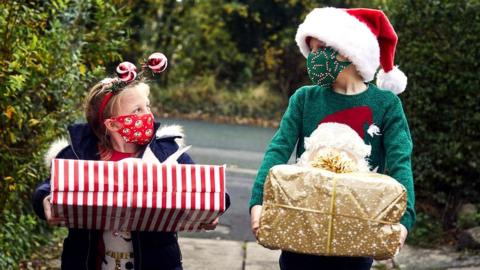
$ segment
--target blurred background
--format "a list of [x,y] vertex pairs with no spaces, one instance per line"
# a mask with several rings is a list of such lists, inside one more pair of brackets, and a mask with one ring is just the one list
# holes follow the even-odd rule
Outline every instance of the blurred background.
[[[152,83],[151,98],[157,120],[168,123],[179,121],[186,126],[194,157],[201,161],[220,164],[227,163],[245,175],[233,189],[238,188],[238,220],[249,226],[247,203],[252,182],[263,153],[287,105],[289,96],[299,87],[309,83],[304,60],[294,41],[297,27],[312,8],[327,6],[381,8],[387,14],[399,37],[395,61],[408,77],[407,91],[400,96],[408,119],[414,142],[413,164],[416,194],[417,223],[408,240],[409,245],[425,247],[452,247],[462,250],[472,250],[480,246],[479,237],[471,233],[480,229],[480,68],[480,0],[373,0],[369,1],[257,0],[168,0],[116,1],[88,0],[12,1],[2,0],[0,7],[0,269],[14,269],[22,262],[51,255],[48,251],[59,247],[66,230],[49,228],[34,215],[31,206],[31,195],[36,185],[49,176],[42,157],[51,142],[60,137],[66,137],[66,125],[83,120],[82,102],[89,88],[104,77],[113,75],[115,66],[122,61],[130,61],[138,65],[154,51],[163,52],[169,59],[169,68]],[[252,236],[238,235],[238,239],[249,240]],[[226,139],[232,139],[224,143],[217,142]]]

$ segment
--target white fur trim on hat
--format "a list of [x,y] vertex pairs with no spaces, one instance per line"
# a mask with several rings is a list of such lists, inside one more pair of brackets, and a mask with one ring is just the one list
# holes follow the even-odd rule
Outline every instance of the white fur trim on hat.
[[53,160],[63,149],[69,145],[69,144],[68,140],[64,138],[60,138],[52,143],[47,151],[44,156],[44,165],[48,168],[50,168]]
[[375,134],[376,136],[380,135],[380,128],[374,124],[370,125],[367,131],[367,132],[372,138]]
[[308,14],[305,20],[298,28],[295,39],[298,46],[303,54],[306,58],[311,50],[306,42],[306,37],[314,37],[326,43],[326,46],[332,47],[337,50],[340,54],[348,58],[354,65],[365,82],[373,81],[377,69],[380,64],[380,51],[378,42],[376,37],[368,27],[368,26],[349,14],[344,9],[330,8],[317,8]]
[[392,92],[397,95],[405,91],[407,84],[407,78],[405,74],[396,66],[392,69],[392,70],[386,73],[381,68],[377,75],[377,79],[376,82],[378,87],[384,89],[388,90]]

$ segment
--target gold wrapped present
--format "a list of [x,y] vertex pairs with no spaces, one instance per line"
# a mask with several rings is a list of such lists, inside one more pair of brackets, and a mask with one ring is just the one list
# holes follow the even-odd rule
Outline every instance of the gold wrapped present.
[[301,253],[331,256],[365,256],[380,259],[386,259],[394,256],[399,246],[400,228],[399,222],[406,208],[406,192],[403,186],[391,177],[381,174],[368,172],[336,173],[316,168],[308,168],[292,165],[278,165],[271,169],[265,183],[263,207],[258,235],[258,240],[261,245],[273,249],[279,249]]

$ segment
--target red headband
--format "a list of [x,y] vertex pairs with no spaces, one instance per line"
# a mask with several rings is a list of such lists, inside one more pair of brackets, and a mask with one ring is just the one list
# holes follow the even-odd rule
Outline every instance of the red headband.
[[113,95],[113,92],[110,91],[104,96],[101,104],[99,108],[98,117],[100,123],[102,123],[104,119],[103,120],[103,116],[104,110],[109,101]]

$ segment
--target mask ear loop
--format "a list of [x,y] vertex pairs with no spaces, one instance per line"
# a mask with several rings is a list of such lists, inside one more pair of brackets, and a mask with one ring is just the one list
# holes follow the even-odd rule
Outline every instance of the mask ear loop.
[[106,128],[105,127],[104,139],[107,140],[109,139],[108,129]]

